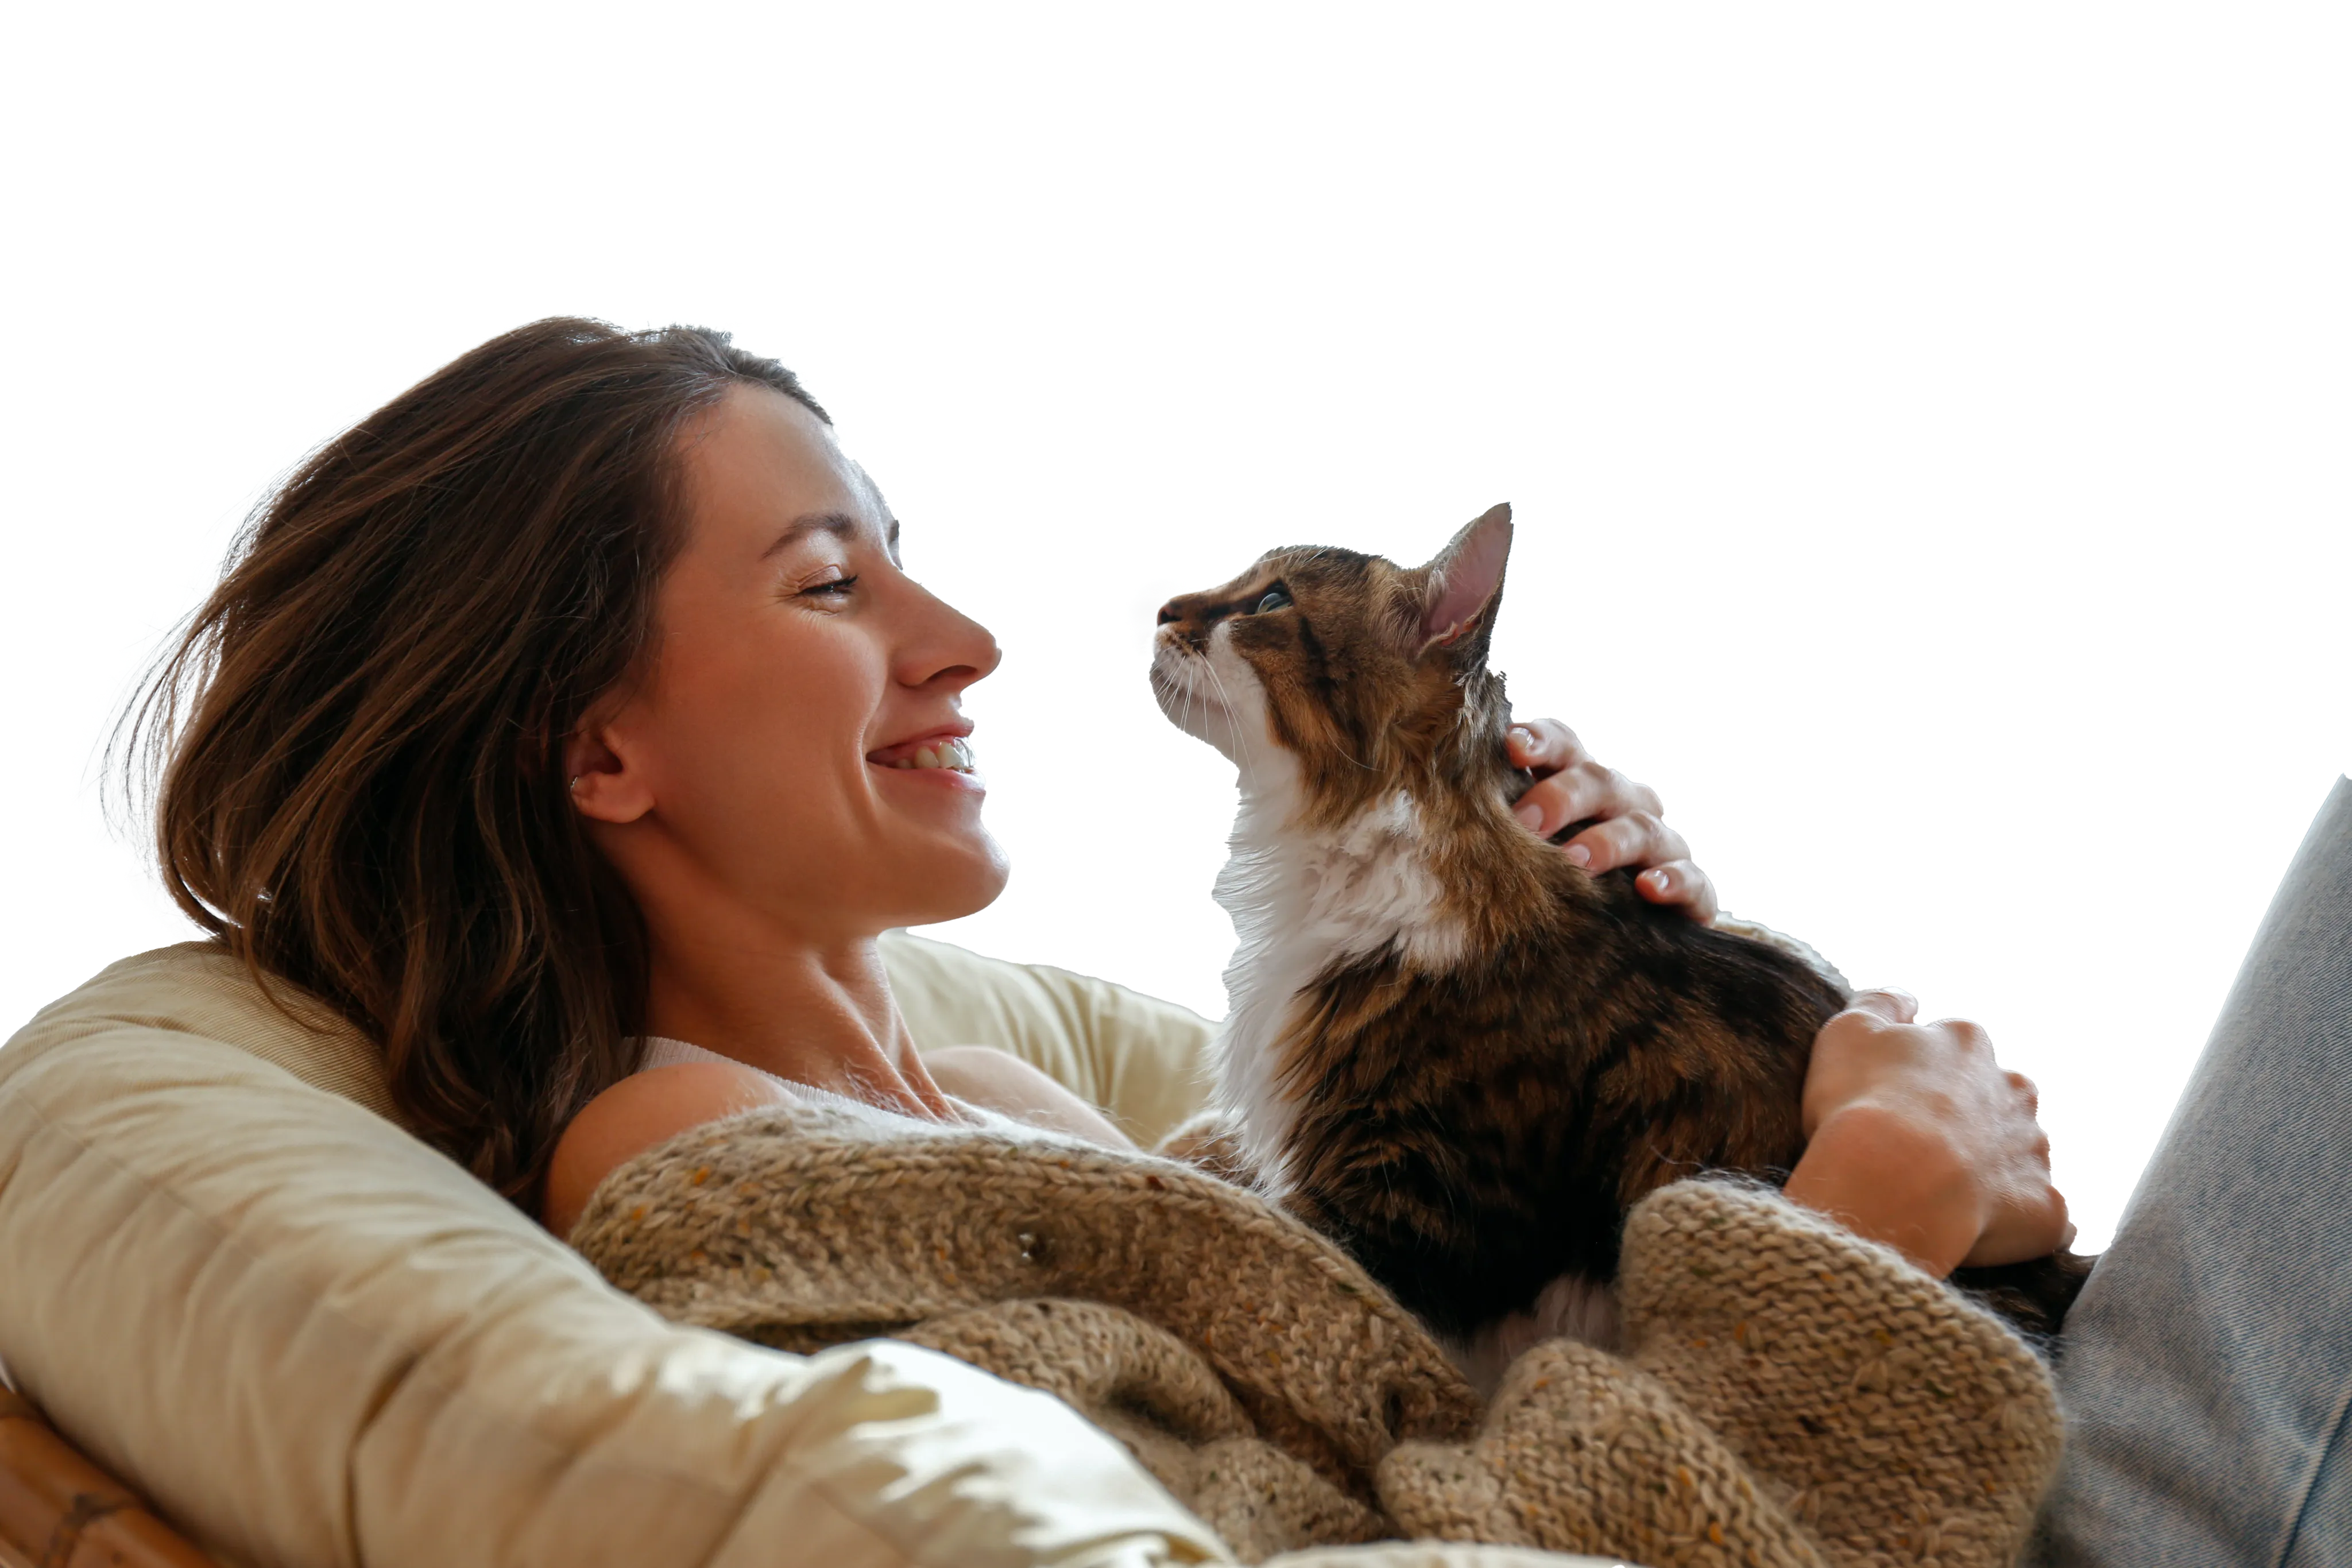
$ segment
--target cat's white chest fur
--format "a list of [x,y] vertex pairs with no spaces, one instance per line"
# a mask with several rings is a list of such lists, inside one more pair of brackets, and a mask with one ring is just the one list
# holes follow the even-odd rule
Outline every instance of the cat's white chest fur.
[[1302,825],[1302,793],[1296,758],[1262,736],[1263,718],[1247,711],[1257,694],[1255,680],[1244,665],[1226,676],[1226,700],[1235,708],[1242,800],[1213,895],[1234,921],[1237,947],[1224,973],[1229,1010],[1219,1041],[1219,1102],[1238,1124],[1243,1149],[1269,1196],[1278,1198],[1289,1184],[1285,1157],[1295,1110],[1282,1081],[1278,1047],[1300,993],[1335,966],[1393,949],[1417,967],[1441,968],[1460,960],[1465,938],[1459,922],[1444,913],[1441,884],[1430,866],[1421,813],[1408,796],[1395,792],[1338,828],[1316,829]]
[[[1219,1101],[1236,1124],[1242,1149],[1266,1196],[1279,1201],[1290,1183],[1286,1156],[1296,1107],[1279,1079],[1278,1045],[1299,993],[1333,965],[1393,947],[1416,965],[1436,969],[1460,959],[1464,935],[1459,924],[1439,914],[1439,886],[1427,863],[1419,815],[1407,797],[1397,794],[1340,830],[1318,832],[1297,830],[1285,797],[1286,757],[1261,771],[1256,789],[1246,789],[1214,894],[1234,921],[1238,946],[1224,974],[1230,1008],[1220,1039]],[[1531,1344],[1563,1334],[1605,1349],[1616,1349],[1619,1329],[1616,1292],[1607,1286],[1570,1276],[1553,1281],[1528,1311],[1513,1314],[1446,1348],[1475,1385],[1490,1395],[1511,1360]]]

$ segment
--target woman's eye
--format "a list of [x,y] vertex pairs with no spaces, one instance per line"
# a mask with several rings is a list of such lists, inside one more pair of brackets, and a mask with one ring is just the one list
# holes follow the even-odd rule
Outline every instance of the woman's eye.
[[848,590],[858,580],[856,575],[848,575],[814,584],[803,591],[804,595],[825,597],[845,597]]
[[1253,613],[1264,613],[1291,605],[1293,601],[1290,595],[1279,587],[1265,593],[1257,603]]

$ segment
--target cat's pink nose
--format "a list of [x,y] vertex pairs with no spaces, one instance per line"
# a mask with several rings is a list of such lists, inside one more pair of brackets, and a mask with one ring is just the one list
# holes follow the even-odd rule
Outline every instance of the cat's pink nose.
[[1165,624],[1181,618],[1179,611],[1172,601],[1160,608],[1157,619],[1157,624]]

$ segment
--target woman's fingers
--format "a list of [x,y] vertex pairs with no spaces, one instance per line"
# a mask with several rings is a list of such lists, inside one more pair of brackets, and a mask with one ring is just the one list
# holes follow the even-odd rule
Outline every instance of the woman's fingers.
[[1917,1024],[1916,1001],[1901,992],[1864,992],[1821,1030],[1807,1075],[1804,1119],[1809,1137],[1859,1116],[1868,1137],[1843,1136],[1809,1176],[1809,1184],[1844,1194],[1818,1207],[1864,1217],[1864,1233],[1891,1242],[1939,1272],[1959,1262],[1982,1265],[2021,1261],[2049,1254],[2073,1238],[2065,1200],[2050,1180],[2048,1138],[2037,1121],[2038,1094],[2030,1078],[2000,1068],[1984,1030],[1962,1019]]
[[1691,859],[1686,841],[1662,822],[1663,806],[1655,791],[1592,759],[1572,730],[1552,719],[1535,719],[1513,727],[1506,741],[1510,760],[1537,777],[1514,807],[1514,815],[1530,832],[1549,840],[1578,821],[1591,824],[1561,847],[1569,861],[1596,874],[1627,866],[1642,871],[1636,888],[1651,902],[1678,907],[1701,923],[1713,920],[1719,908],[1712,882]]
[[1566,859],[1595,874],[1623,867],[1642,868],[1634,886],[1650,902],[1677,907],[1702,923],[1713,920],[1719,906],[1711,880],[1690,858],[1688,846],[1681,834],[1647,810],[1634,810],[1588,827],[1560,847]]
[[1634,883],[1638,892],[1650,902],[1677,907],[1700,923],[1713,920],[1719,908],[1716,892],[1706,873],[1689,857],[1689,847],[1680,833],[1646,810],[1633,810],[1588,827],[1561,847],[1563,854],[1572,862],[1596,874],[1623,866],[1643,868]]
[[1975,1247],[1963,1258],[1964,1266],[1989,1267],[2026,1261],[2046,1256],[2072,1243],[2075,1234],[2064,1196],[2047,1181],[2046,1167],[2040,1181],[2022,1184],[1995,1208]]
[[1713,885],[1704,872],[1687,858],[1680,858],[1645,871],[1636,880],[1636,887],[1643,896],[1652,902],[1683,908],[1691,917],[1703,923],[1711,922],[1718,912],[1718,902]]
[[1569,861],[1596,873],[1623,866],[1657,866],[1686,859],[1690,849],[1680,834],[1649,811],[1637,810],[1598,822],[1581,831],[1560,847]]
[[[1908,992],[1894,988],[1879,988],[1856,994],[1847,1007],[1846,1013],[1859,1012],[1874,1014],[1887,1023],[1907,1024],[1916,1020],[1917,999]],[[1846,1015],[1843,1013],[1832,1018],[1830,1024],[1834,1025]]]
[[1555,719],[1535,719],[1514,725],[1507,737],[1507,748],[1512,765],[1545,777],[1588,759],[1588,755],[1573,731]]
[[1664,810],[1655,792],[1594,761],[1572,730],[1554,719],[1532,719],[1513,726],[1507,734],[1507,747],[1511,763],[1534,774],[1537,781],[1519,800],[1516,813],[1528,828],[1547,838],[1570,823],[1590,818],[1610,818],[1638,809],[1659,816]]
[[1663,806],[1654,790],[1587,758],[1543,778],[1528,789],[1513,809],[1519,821],[1539,835],[1548,838],[1570,823],[1590,819],[1609,819],[1641,810],[1655,817],[1663,814]]
[[2045,1255],[2072,1242],[2074,1233],[2065,1197],[2051,1182],[2049,1138],[2038,1122],[2039,1089],[2027,1075],[2013,1071],[2000,1072],[2002,1099],[1987,1115],[2005,1127],[2010,1153],[2003,1170],[1993,1178],[1991,1208],[1985,1232],[1965,1260],[1969,1264],[1986,1265],[2022,1261]]

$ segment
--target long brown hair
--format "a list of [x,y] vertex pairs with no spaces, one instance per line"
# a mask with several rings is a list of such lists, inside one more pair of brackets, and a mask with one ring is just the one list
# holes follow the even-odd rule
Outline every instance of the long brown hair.
[[220,584],[151,678],[125,729],[131,763],[157,776],[156,838],[165,884],[186,914],[243,957],[258,979],[287,981],[327,1001],[380,1047],[394,1103],[410,1128],[518,1202],[531,1202],[561,1129],[587,1100],[634,1068],[643,1023],[647,954],[639,913],[569,808],[562,749],[593,704],[641,669],[653,632],[656,588],[682,540],[679,433],[739,384],[768,387],[825,416],[786,369],[732,347],[726,334],[685,326],[632,334],[590,319],[554,319],[517,329],[462,356],[323,446],[257,507],[235,545]]

